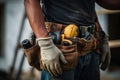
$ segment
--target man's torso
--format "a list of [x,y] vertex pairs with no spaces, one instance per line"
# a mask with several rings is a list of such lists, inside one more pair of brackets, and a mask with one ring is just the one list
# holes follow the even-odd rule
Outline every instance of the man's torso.
[[60,23],[64,24],[68,24],[73,23],[79,25],[89,25],[94,24],[94,19],[95,19],[94,15],[95,11],[95,4],[94,0],[43,0],[43,7],[42,7],[46,18],[44,19],[47,21]]

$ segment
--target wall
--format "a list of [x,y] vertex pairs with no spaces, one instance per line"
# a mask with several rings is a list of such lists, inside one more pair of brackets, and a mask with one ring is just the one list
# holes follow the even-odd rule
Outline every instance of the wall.
[[[107,33],[108,33],[108,18],[107,14],[101,13],[97,13],[98,17],[98,19],[103,30]],[[96,4],[95,6],[96,6],[95,10],[98,11],[98,10],[102,11],[103,8]]]
[[[0,69],[7,71],[9,71],[10,68],[12,64],[15,52],[14,52],[17,45],[18,36],[20,31],[21,24],[24,13],[24,8],[23,1],[21,0],[6,0],[5,3],[6,7],[5,5],[5,42],[4,53],[4,57],[0,58]],[[24,39],[27,38],[29,38],[31,32],[31,28],[30,28],[27,20],[25,20],[25,22],[22,36],[20,42]],[[18,69],[21,59],[23,52],[22,54],[22,50],[21,48],[18,52],[18,56],[16,61],[15,70],[19,70]],[[24,66],[24,68],[22,69],[27,70],[30,68],[27,63],[25,59]]]

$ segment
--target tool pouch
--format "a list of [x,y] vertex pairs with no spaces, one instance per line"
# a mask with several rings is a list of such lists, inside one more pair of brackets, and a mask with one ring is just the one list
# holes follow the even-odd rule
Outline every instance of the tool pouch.
[[[78,61],[78,57],[81,56],[87,55],[90,51],[94,50],[96,46],[94,37],[93,36],[90,40],[86,40],[83,38],[77,38],[77,43],[72,45],[67,46],[61,45],[57,45],[57,46],[62,52],[65,57],[65,59],[66,59],[68,63],[67,64],[63,64],[61,61],[61,65],[64,71],[65,70],[69,70],[74,69]],[[28,62],[30,66],[31,66],[37,69],[37,70],[41,70],[44,69],[44,68],[41,61],[40,53],[40,49],[39,45],[36,44],[31,47],[27,49],[23,49]]]
[[33,45],[33,46],[27,49],[22,48],[24,49],[23,50],[27,59],[28,62],[30,66],[34,67],[39,70],[41,70],[40,67],[40,61],[39,63],[40,57],[40,47],[37,45]]
[[75,45],[65,46],[61,45],[57,46],[62,52],[65,57],[65,59],[66,59],[68,63],[66,64],[61,63],[62,65],[63,70],[67,70],[74,69],[78,61],[78,57],[77,44],[73,44]]
[[83,56],[86,55],[92,51],[96,49],[96,40],[94,36],[92,34],[91,37],[89,40],[82,38],[77,38],[77,46],[78,44],[77,51],[78,49],[79,56]]
[[[64,46],[60,45],[58,46],[57,46],[62,52],[66,59],[68,63],[67,64],[63,64],[61,61],[61,65],[63,69],[64,70],[69,70],[74,69],[77,63],[78,59],[77,45]],[[33,45],[33,46],[27,49],[23,49],[28,62],[30,66],[31,66],[37,69],[37,70],[41,70],[44,69],[44,68],[41,61],[40,52],[40,47],[37,45]]]
[[[68,63],[67,64],[63,64],[61,61],[61,66],[63,69],[64,70],[69,70],[74,69],[78,61],[78,57],[81,56],[85,55],[87,54],[95,48],[94,37],[90,37],[92,38],[89,40],[85,40],[87,39],[77,37],[77,43],[67,46],[66,46],[59,44],[56,45],[62,52],[66,59]],[[45,69],[44,68],[41,62],[40,51],[40,47],[36,44],[31,47],[27,49],[24,49],[25,54],[29,64],[39,70]],[[46,23],[46,26],[48,30],[48,32],[53,32],[57,31],[61,32],[61,31],[64,26],[65,25],[61,26],[59,23],[59,25],[54,23],[55,24],[50,23]]]

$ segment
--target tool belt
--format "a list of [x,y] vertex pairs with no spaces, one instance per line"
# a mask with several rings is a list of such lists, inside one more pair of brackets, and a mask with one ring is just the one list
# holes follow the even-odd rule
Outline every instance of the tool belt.
[[[76,37],[76,43],[68,46],[60,45],[56,45],[62,52],[66,59],[68,63],[66,64],[61,63],[61,65],[63,69],[63,70],[67,70],[74,69],[78,61],[78,57],[81,56],[87,55],[88,54],[96,48],[96,40],[94,36],[91,34],[93,33],[89,34],[91,35],[91,38],[88,40],[84,38]],[[31,65],[33,67],[34,67],[39,70],[40,70],[44,69],[41,62],[40,52],[40,48],[36,42],[34,40],[36,39],[32,39],[31,41],[30,39],[30,43],[33,45],[31,47],[26,49],[24,48],[23,47],[24,52],[30,66]],[[66,26],[67,25],[60,24],[49,22],[45,22],[46,27],[48,31],[49,32],[53,32],[57,31],[61,33],[64,29]],[[81,29],[85,28],[84,31],[84,32],[88,30],[84,27]],[[92,32],[94,31],[90,31]]]

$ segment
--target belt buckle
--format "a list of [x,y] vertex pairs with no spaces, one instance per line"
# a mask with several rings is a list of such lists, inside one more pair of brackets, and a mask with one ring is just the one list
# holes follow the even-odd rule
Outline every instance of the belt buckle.
[[95,25],[90,25],[92,26],[89,26],[87,30],[88,30],[89,33],[93,34],[93,33],[95,29]]
[[91,25],[89,26],[80,26],[80,29],[81,37],[84,37],[88,35],[93,34],[94,28],[95,27]]
[[86,31],[87,33],[88,27],[87,26],[82,26],[80,27],[81,29],[80,28],[81,31],[83,35]]
[[87,32],[92,33],[93,33],[94,29],[94,26],[90,25],[92,26],[80,26],[81,29],[79,30],[81,30],[83,34]]

